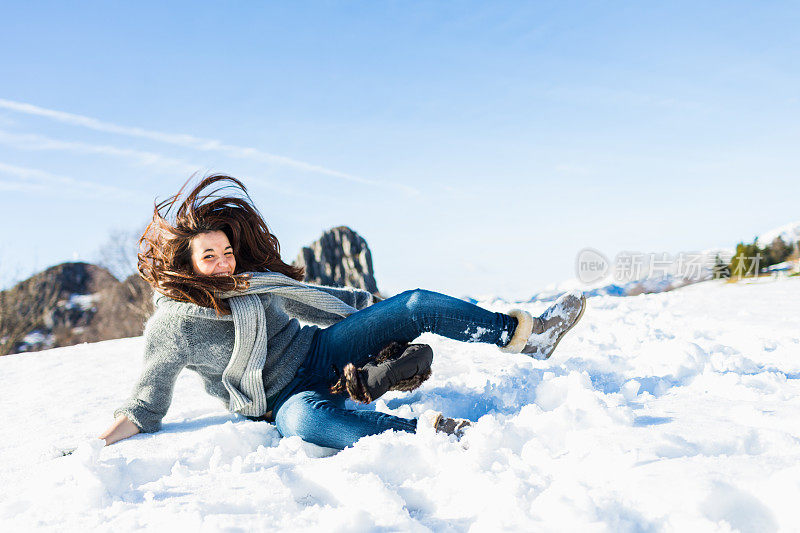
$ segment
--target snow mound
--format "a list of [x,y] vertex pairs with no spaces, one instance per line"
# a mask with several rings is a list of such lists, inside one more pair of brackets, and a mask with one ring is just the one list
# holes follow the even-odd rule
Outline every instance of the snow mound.
[[[333,531],[516,531],[795,530],[797,502],[800,498],[800,347],[800,278],[744,283],[705,282],[669,292],[625,298],[598,296],[589,300],[585,316],[546,362],[501,352],[491,345],[460,343],[430,334],[420,337],[436,351],[432,377],[412,394],[390,393],[369,408],[411,417],[432,408],[476,421],[460,442],[427,429],[414,434],[392,432],[366,438],[340,453],[282,437],[270,423],[253,422],[225,411],[217,400],[205,394],[200,379],[189,371],[179,375],[173,404],[160,433],[140,435],[104,448],[93,438],[112,422],[112,410],[126,398],[141,366],[142,337],[0,357],[0,382],[4,395],[0,416],[0,531],[18,531],[36,527],[65,531],[185,528],[203,531],[310,529]],[[535,301],[522,307],[539,315],[548,304]],[[509,310],[511,303],[479,303],[496,311]],[[63,448],[77,448],[71,455],[60,456]]]

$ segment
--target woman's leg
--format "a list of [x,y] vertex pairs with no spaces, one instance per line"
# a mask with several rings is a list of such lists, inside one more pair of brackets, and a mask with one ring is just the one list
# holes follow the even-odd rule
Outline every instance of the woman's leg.
[[355,362],[376,354],[391,341],[412,341],[426,331],[464,342],[481,342],[505,346],[512,337],[517,325],[517,319],[506,314],[490,311],[465,301],[444,294],[422,289],[413,289],[401,293],[359,311],[324,329],[318,331],[306,364],[310,371],[323,381],[335,379],[337,371],[341,370],[347,362]]
[[429,290],[415,289],[406,291],[361,310],[331,326],[317,331],[309,355],[298,373],[303,380],[276,403],[275,418],[277,429],[284,436],[300,436],[303,440],[327,447],[343,449],[364,436],[376,434],[391,429],[415,432],[418,420],[402,418],[374,411],[345,409],[345,396],[330,394],[327,389],[347,362],[356,362],[375,355],[391,341],[412,341],[427,331],[465,342],[482,342],[505,346],[514,334],[518,319],[505,314],[493,312],[456,298]]
[[345,397],[341,395],[333,395],[324,390],[316,389],[297,392],[288,397],[278,408],[275,416],[276,426],[282,436],[299,436],[305,441],[330,448],[343,449],[364,436],[378,434],[390,429],[401,431],[415,432],[417,421],[412,419],[406,419],[374,411],[350,410],[344,408]]

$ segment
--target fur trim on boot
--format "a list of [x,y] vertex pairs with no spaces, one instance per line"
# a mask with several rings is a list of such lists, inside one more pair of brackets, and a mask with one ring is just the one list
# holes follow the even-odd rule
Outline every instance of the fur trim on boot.
[[414,390],[430,377],[433,352],[429,345],[392,341],[379,352],[378,356],[361,361],[358,365],[349,362],[343,369],[338,380],[330,387],[333,394],[346,393],[353,400],[360,403],[370,403],[384,394],[387,390],[406,391]]
[[520,353],[526,345],[528,339],[533,331],[533,317],[529,312],[519,309],[512,309],[505,314],[516,318],[518,323],[511,340],[504,346],[499,349],[506,353]]

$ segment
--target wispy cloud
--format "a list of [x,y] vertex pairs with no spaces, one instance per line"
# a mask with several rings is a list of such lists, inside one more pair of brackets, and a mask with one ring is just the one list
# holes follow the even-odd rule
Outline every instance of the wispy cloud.
[[144,166],[157,167],[166,171],[187,174],[197,171],[198,167],[182,160],[165,156],[152,152],[76,141],[67,141],[55,139],[37,134],[21,134],[0,130],[0,143],[22,150],[52,150],[86,154],[116,156],[131,159]]
[[[113,194],[121,198],[135,195],[152,201],[154,198],[139,192],[72,178],[33,168],[16,166],[0,162],[0,174],[11,175],[27,181],[6,181],[0,182],[0,189],[9,191],[28,192],[52,192],[58,194],[72,191],[82,194],[89,193],[93,196],[104,197]],[[330,197],[316,194],[307,190],[300,191],[258,176],[248,175],[248,182],[258,183],[263,188],[287,196],[310,200],[327,201]],[[2,142],[2,132],[0,132],[0,142]],[[198,170],[194,167],[190,170]]]
[[37,192],[51,192],[55,194],[75,193],[84,196],[111,198],[124,200],[136,197],[141,198],[148,198],[140,192],[73,178],[37,169],[12,165],[0,162],[0,174],[14,177],[21,181],[6,181],[0,182],[0,187],[6,190]]
[[[122,157],[136,162],[144,166],[155,167],[165,172],[176,172],[182,174],[190,174],[202,170],[197,166],[183,160],[163,156],[152,152],[74,141],[65,141],[36,134],[21,134],[11,133],[0,129],[0,144],[11,146],[18,149],[35,151],[40,150],[54,150],[85,154],[91,154]],[[283,195],[308,199],[329,200],[327,196],[318,195],[307,189],[301,190],[255,175],[248,175],[248,182],[258,184],[263,188]],[[34,176],[34,172],[42,172],[40,176],[51,175],[46,172],[28,168],[28,176]],[[8,184],[5,190],[10,190]],[[6,164],[6,168],[13,168]],[[0,166],[1,172],[4,166]],[[12,167],[18,169],[23,167]]]
[[619,89],[612,87],[590,86],[583,85],[581,86],[563,86],[551,87],[539,91],[539,95],[561,102],[569,102],[596,107],[602,105],[616,106],[621,105],[626,107],[663,108],[677,111],[694,112],[706,112],[710,109],[706,103],[687,99],[678,99],[666,94],[648,93]]
[[234,157],[269,163],[320,174],[367,185],[398,190],[408,194],[417,195],[421,192],[412,187],[400,184],[388,183],[372,180],[283,156],[270,153],[256,148],[231,145],[218,140],[202,138],[186,134],[178,134],[162,132],[135,127],[123,126],[99,120],[91,117],[44,108],[30,104],[0,98],[0,108],[20,113],[48,118],[59,122],[104,132],[142,138],[203,151],[221,152]]
[[39,184],[15,181],[0,180],[0,190],[18,192],[33,192],[38,193],[47,192],[47,188],[43,185]]

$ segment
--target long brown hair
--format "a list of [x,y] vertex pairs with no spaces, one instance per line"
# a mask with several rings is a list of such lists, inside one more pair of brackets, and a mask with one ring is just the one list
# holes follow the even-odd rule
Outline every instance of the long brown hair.
[[[288,265],[280,259],[280,245],[276,236],[272,234],[241,181],[228,175],[216,174],[202,179],[183,200],[179,202],[182,192],[195,176],[190,177],[176,194],[159,203],[154,202],[153,217],[138,242],[139,248],[137,267],[140,276],[157,291],[179,301],[189,302],[215,309],[218,314],[231,314],[228,302],[218,297],[222,292],[250,287],[245,272],[279,272],[299,281],[304,280],[304,268]],[[210,276],[195,273],[192,267],[190,242],[195,236],[214,231],[223,231],[232,245],[237,267],[232,275]],[[217,193],[227,188],[239,189],[242,196],[224,196]],[[210,192],[201,194],[206,187],[226,181],[231,183],[217,187]],[[171,209],[177,205],[177,210],[172,220],[168,220]]]

